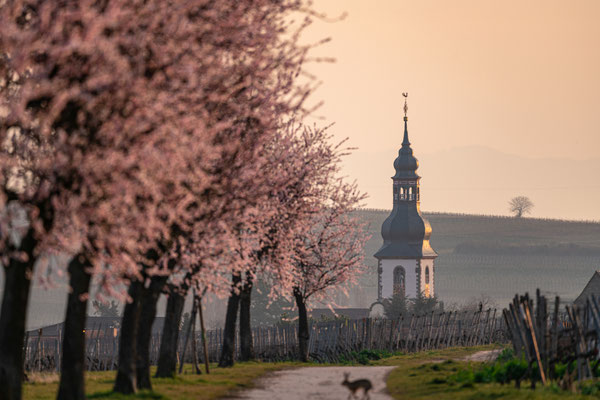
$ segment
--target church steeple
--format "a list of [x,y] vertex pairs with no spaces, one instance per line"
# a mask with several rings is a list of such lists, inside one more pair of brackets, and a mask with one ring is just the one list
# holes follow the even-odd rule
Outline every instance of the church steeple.
[[429,243],[432,230],[430,224],[420,213],[420,177],[416,172],[418,168],[418,162],[413,153],[408,135],[407,99],[408,93],[402,93],[405,99],[404,108],[404,131],[402,144],[394,163],[395,173],[392,177],[393,185],[393,208],[390,214],[383,223],[381,229],[383,244],[374,256],[378,259],[379,290],[378,300],[389,298],[396,294],[401,294],[410,297],[415,297],[421,293],[426,297],[435,296],[434,279],[434,259],[438,256]]

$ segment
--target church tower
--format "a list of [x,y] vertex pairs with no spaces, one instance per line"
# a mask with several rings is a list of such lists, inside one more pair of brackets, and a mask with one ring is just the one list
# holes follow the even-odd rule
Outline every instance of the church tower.
[[382,246],[374,255],[378,260],[378,301],[391,297],[395,294],[402,294],[410,298],[416,297],[418,293],[422,293],[425,297],[433,297],[435,293],[434,275],[435,271],[434,262],[437,254],[430,245],[429,241],[432,231],[430,224],[420,213],[420,178],[417,174],[418,162],[414,155],[408,138],[407,117],[407,93],[402,93],[405,98],[404,111],[404,133],[402,146],[397,157],[394,162],[395,174],[392,178],[393,182],[393,209],[382,225],[381,232],[384,242]]

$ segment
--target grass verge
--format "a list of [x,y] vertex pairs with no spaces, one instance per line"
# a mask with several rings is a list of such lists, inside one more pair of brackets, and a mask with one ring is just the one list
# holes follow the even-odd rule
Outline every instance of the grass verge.
[[[112,392],[116,371],[103,372],[90,372],[86,374],[86,392],[89,399],[101,400],[108,399],[155,399],[194,400],[215,399],[237,390],[252,387],[255,380],[268,373],[277,370],[305,365],[300,363],[291,362],[273,363],[251,362],[241,362],[230,368],[219,368],[215,365],[211,365],[211,373],[199,375],[192,373],[191,366],[186,366],[184,373],[172,379],[152,378],[153,391],[141,391],[131,396],[124,396]],[[55,399],[58,389],[58,374],[45,374],[32,377],[32,382],[25,383],[23,387],[23,399],[28,400],[46,400]]]
[[[377,353],[376,355],[357,353],[358,357],[347,360],[346,365],[367,364],[397,367],[388,375],[387,386],[388,390],[395,399],[535,399],[587,399],[591,397],[560,391],[556,386],[540,387],[534,391],[525,387],[527,383],[520,389],[515,389],[514,384],[484,383],[473,383],[473,379],[466,379],[482,368],[482,363],[461,361],[464,358],[476,352],[498,348],[493,346],[479,346],[468,348],[456,348],[418,353],[395,355]],[[175,400],[200,399],[216,399],[236,391],[252,387],[257,379],[270,372],[287,368],[323,365],[292,362],[276,363],[246,362],[237,364],[231,368],[218,368],[214,364],[210,375],[196,375],[192,373],[191,366],[187,366],[183,374],[171,379],[152,379],[154,391],[142,391],[132,396],[124,396],[112,393],[115,372],[94,372],[86,374],[86,388],[89,399],[171,399]],[[31,376],[33,382],[24,384],[24,399],[55,399],[58,386],[58,374]],[[366,357],[367,361],[363,363],[362,356]]]
[[461,379],[461,375],[470,374],[480,369],[482,363],[461,361],[464,357],[479,351],[492,349],[491,345],[468,348],[459,348],[397,356],[377,361],[377,365],[393,365],[398,367],[388,375],[387,386],[388,390],[395,399],[433,399],[437,400],[454,399],[464,400],[487,399],[588,399],[592,397],[561,391],[555,386],[542,387],[538,383],[538,387],[535,391],[526,387],[526,382],[521,389],[515,389],[514,384],[484,383],[473,384],[470,379]]

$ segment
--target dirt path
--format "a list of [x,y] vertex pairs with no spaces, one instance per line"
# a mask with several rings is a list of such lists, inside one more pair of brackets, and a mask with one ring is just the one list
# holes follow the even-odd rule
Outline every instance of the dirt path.
[[[395,366],[370,366],[348,367],[307,367],[277,371],[267,376],[259,381],[256,388],[237,393],[229,399],[277,399],[294,400],[317,399],[348,399],[349,390],[341,384],[345,372],[350,373],[350,381],[357,379],[368,379],[373,383],[373,388],[370,392],[370,400],[389,400],[393,398],[386,393],[386,377]],[[478,351],[462,360],[467,361],[485,362],[495,360],[501,350]],[[446,359],[428,360],[423,362],[441,362]],[[358,395],[362,397],[362,392]]]
[[[274,372],[258,382],[257,388],[236,394],[232,399],[277,399],[294,400],[317,399],[339,399],[343,400],[347,399],[350,392],[341,383],[345,372],[350,373],[350,381],[357,379],[369,379],[373,385],[370,394],[370,400],[388,400],[393,399],[386,393],[386,378],[388,373],[396,367],[373,366],[371,367],[308,367]],[[362,392],[358,395],[362,397]]]
[[503,350],[499,349],[495,349],[497,350],[480,351],[473,354],[462,359],[465,361],[488,362],[496,360],[496,359],[501,352]]

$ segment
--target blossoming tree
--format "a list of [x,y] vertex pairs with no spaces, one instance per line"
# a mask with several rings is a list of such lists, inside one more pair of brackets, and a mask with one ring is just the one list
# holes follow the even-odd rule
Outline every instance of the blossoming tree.
[[239,311],[240,323],[241,355],[242,361],[253,358],[250,318],[251,296],[253,284],[258,274],[263,278],[277,283],[269,295],[275,297],[288,294],[293,286],[296,278],[292,266],[293,252],[298,235],[309,227],[302,225],[320,202],[323,178],[331,167],[335,155],[328,142],[329,137],[323,129],[312,129],[299,125],[293,121],[288,124],[284,133],[264,149],[268,162],[262,172],[267,181],[264,186],[272,188],[260,203],[255,213],[241,223],[238,230],[239,248],[252,244],[251,251],[239,258],[243,263],[240,270],[233,270],[231,288],[225,320],[224,339],[220,361],[220,366],[231,366],[233,361],[236,319]]
[[[32,2],[16,1],[4,3],[0,8],[0,69],[3,78],[0,88],[0,101],[5,116],[0,125],[2,149],[0,159],[1,178],[0,208],[4,210],[23,209],[25,222],[15,241],[6,240],[15,235],[3,235],[0,243],[7,275],[0,326],[0,383],[7,398],[19,398],[22,372],[22,344],[28,293],[34,264],[41,263],[48,252],[64,252],[75,255],[69,265],[71,292],[69,297],[65,325],[63,366],[59,397],[72,393],[74,398],[83,396],[83,329],[91,274],[97,276],[105,293],[120,294],[115,290],[122,279],[139,275],[138,266],[158,237],[169,235],[167,227],[175,214],[159,207],[165,194],[173,192],[170,187],[184,171],[185,163],[196,157],[198,137],[175,127],[175,121],[169,117],[172,99],[161,95],[164,84],[142,69],[145,56],[133,49],[141,35],[129,26],[129,31],[118,23],[131,18],[131,11],[117,3],[67,2]],[[15,218],[7,213],[0,226],[10,230]]]
[[[19,398],[22,369],[20,346],[23,336],[30,279],[35,263],[49,250],[74,254],[68,269],[72,290],[68,303],[62,372],[59,397],[83,398],[83,328],[91,275],[101,280],[104,294],[119,295],[115,288],[130,283],[130,296],[145,281],[172,273],[172,255],[179,251],[183,267],[197,264],[203,254],[188,250],[181,234],[202,223],[205,215],[220,215],[205,211],[202,200],[209,201],[212,208],[229,200],[222,170],[233,165],[252,165],[264,140],[273,135],[282,114],[299,108],[308,90],[293,83],[308,47],[297,46],[297,34],[286,30],[285,13],[303,8],[303,1],[242,1],[233,3],[194,1],[41,2],[13,1],[0,5],[0,105],[3,116],[0,132],[2,234],[0,246],[7,277],[0,321],[0,384],[9,398]],[[135,356],[121,361],[116,389],[125,392],[135,391]],[[138,307],[128,306],[135,318]]]
[[307,301],[312,300],[327,300],[327,290],[333,288],[342,289],[355,282],[357,277],[366,270],[363,261],[365,241],[369,238],[366,234],[364,225],[353,212],[360,203],[364,196],[359,193],[355,185],[336,180],[330,183],[326,192],[327,201],[323,202],[321,207],[310,219],[310,229],[301,236],[296,251],[295,268],[298,276],[296,284],[293,289],[293,294],[299,314],[298,325],[298,332],[299,354],[302,361],[308,361],[309,328],[308,324]]

